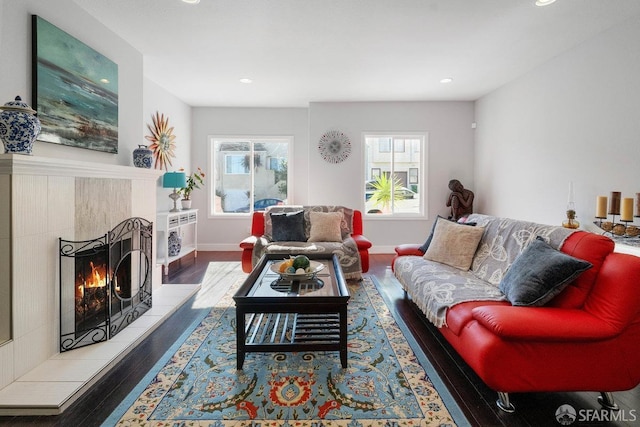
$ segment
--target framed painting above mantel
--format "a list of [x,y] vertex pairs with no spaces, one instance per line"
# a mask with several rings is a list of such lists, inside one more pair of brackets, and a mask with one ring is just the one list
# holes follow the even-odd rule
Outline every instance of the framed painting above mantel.
[[33,93],[32,106],[38,113],[42,128],[38,140],[52,143],[113,153],[118,153],[118,68],[117,64],[77,39],[37,15],[32,15],[32,65]]

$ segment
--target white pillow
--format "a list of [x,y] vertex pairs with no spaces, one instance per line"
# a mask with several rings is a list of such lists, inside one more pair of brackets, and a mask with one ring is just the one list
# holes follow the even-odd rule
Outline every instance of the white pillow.
[[443,220],[438,220],[436,224],[431,242],[423,257],[428,260],[439,262],[465,271],[469,270],[474,256],[485,229],[482,227],[463,225],[454,222]]
[[307,241],[310,242],[343,242],[341,232],[342,212],[316,212],[312,211],[309,215],[310,221],[310,235]]

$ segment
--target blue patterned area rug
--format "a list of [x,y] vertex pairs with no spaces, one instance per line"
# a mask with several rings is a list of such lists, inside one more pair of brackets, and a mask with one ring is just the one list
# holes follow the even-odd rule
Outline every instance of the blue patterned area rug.
[[248,353],[241,371],[236,370],[235,306],[232,297],[236,289],[232,287],[207,316],[187,330],[183,335],[105,422],[102,426],[205,426],[228,427],[234,426],[309,427],[338,426],[350,427],[439,426],[470,425],[402,322],[396,322],[379,293],[371,277],[359,283],[350,283],[348,354],[348,368],[342,369],[338,352]]

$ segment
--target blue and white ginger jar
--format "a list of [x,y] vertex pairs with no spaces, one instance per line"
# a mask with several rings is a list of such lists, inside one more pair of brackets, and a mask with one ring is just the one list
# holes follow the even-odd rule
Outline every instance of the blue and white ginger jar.
[[151,168],[152,166],[153,155],[153,151],[145,145],[138,145],[138,148],[133,151],[133,162],[135,167],[142,168]]
[[176,256],[180,254],[182,243],[182,237],[178,235],[177,231],[170,231],[168,238],[168,252],[169,256]]
[[20,96],[16,96],[15,100],[5,103],[0,109],[0,139],[2,139],[6,153],[31,154],[34,143],[41,130],[41,125],[39,120],[36,115],[36,111],[23,101]]

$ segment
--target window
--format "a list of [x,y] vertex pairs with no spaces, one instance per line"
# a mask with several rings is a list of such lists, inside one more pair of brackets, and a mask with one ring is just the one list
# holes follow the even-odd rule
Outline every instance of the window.
[[426,213],[424,188],[426,188],[426,154],[427,134],[365,134],[364,139],[365,148],[364,207],[364,211],[369,215],[420,216]]
[[244,160],[244,156],[240,155],[227,154],[225,157],[225,173],[230,175],[233,174],[249,174],[249,169],[248,165],[246,165]]
[[409,168],[409,183],[412,184],[418,184],[418,168]]
[[391,137],[378,137],[378,147],[379,152],[384,153],[390,153],[391,149],[392,141],[393,141],[394,152],[400,152],[400,153],[405,151],[405,139],[394,139]]
[[275,171],[281,171],[286,170],[287,164],[287,160],[286,158],[278,157],[270,157],[268,160],[268,168]]
[[292,145],[292,138],[288,137],[219,137],[213,136],[209,138],[210,160],[210,175],[212,179],[210,212],[214,215],[237,214],[248,214],[258,210],[264,210],[269,206],[287,203],[288,191],[288,161]]

